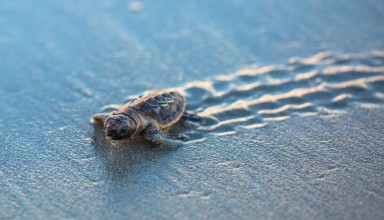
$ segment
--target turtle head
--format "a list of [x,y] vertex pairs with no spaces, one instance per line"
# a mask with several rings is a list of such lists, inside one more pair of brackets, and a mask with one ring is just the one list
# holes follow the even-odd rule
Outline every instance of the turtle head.
[[136,124],[131,118],[124,115],[112,115],[106,118],[105,125],[105,129],[107,137],[113,140],[119,140],[129,138],[133,136],[133,135],[136,131]]

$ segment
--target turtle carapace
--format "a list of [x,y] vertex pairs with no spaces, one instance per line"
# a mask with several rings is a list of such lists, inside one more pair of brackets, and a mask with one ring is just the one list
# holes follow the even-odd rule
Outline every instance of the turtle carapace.
[[185,110],[186,100],[179,92],[170,90],[162,90],[158,91],[150,91],[139,97],[131,99],[124,105],[115,111],[108,113],[98,113],[92,116],[94,123],[103,123],[104,125],[106,136],[113,140],[119,140],[129,138],[138,135],[142,135],[149,140],[159,144],[175,146],[182,145],[181,141],[171,139],[166,137],[164,133],[173,125],[180,120]]

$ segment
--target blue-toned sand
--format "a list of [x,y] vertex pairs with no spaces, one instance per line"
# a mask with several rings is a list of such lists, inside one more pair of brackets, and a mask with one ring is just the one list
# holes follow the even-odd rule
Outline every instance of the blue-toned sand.
[[[215,1],[150,1],[90,0],[80,1],[4,0],[0,7],[0,219],[376,219],[384,219],[384,23],[384,2],[379,0],[325,1],[224,1],[219,4]],[[140,95],[147,90],[174,88],[185,94],[188,104],[186,109],[200,117],[200,121],[180,122],[169,132],[168,136],[193,143],[177,149],[157,146],[141,137],[118,142],[106,139],[102,126],[91,124],[90,117],[112,104],[122,105],[129,96]]]

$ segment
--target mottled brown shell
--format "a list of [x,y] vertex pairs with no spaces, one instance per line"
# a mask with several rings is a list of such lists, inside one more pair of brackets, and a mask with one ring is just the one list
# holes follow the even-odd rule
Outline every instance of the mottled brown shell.
[[120,108],[118,112],[124,111],[129,108],[134,110],[141,115],[144,119],[149,120],[157,124],[161,128],[165,128],[170,126],[179,120],[183,114],[185,109],[186,103],[185,99],[180,93],[176,91],[161,90],[159,91],[152,91],[148,92],[143,95],[136,98],[131,99],[125,105]]

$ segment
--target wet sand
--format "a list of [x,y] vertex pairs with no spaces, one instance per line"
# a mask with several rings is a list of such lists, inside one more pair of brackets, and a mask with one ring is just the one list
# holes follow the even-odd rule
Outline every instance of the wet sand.
[[[341,2],[292,1],[286,5],[266,1],[231,1],[218,5],[209,2],[191,3],[163,2],[159,3],[111,1],[60,2],[7,1],[0,5],[0,23],[3,27],[0,33],[0,166],[0,219],[105,219],[200,218],[281,219],[384,219],[384,199],[384,77],[384,4],[380,1],[353,1],[348,4]],[[168,134],[175,137],[180,133],[197,142],[178,149],[157,147],[142,138],[117,142],[106,140],[101,127],[92,125],[89,118],[107,104],[122,104],[127,96],[138,95],[150,89],[176,88],[187,96],[188,110],[202,116],[202,122],[180,123]]]

